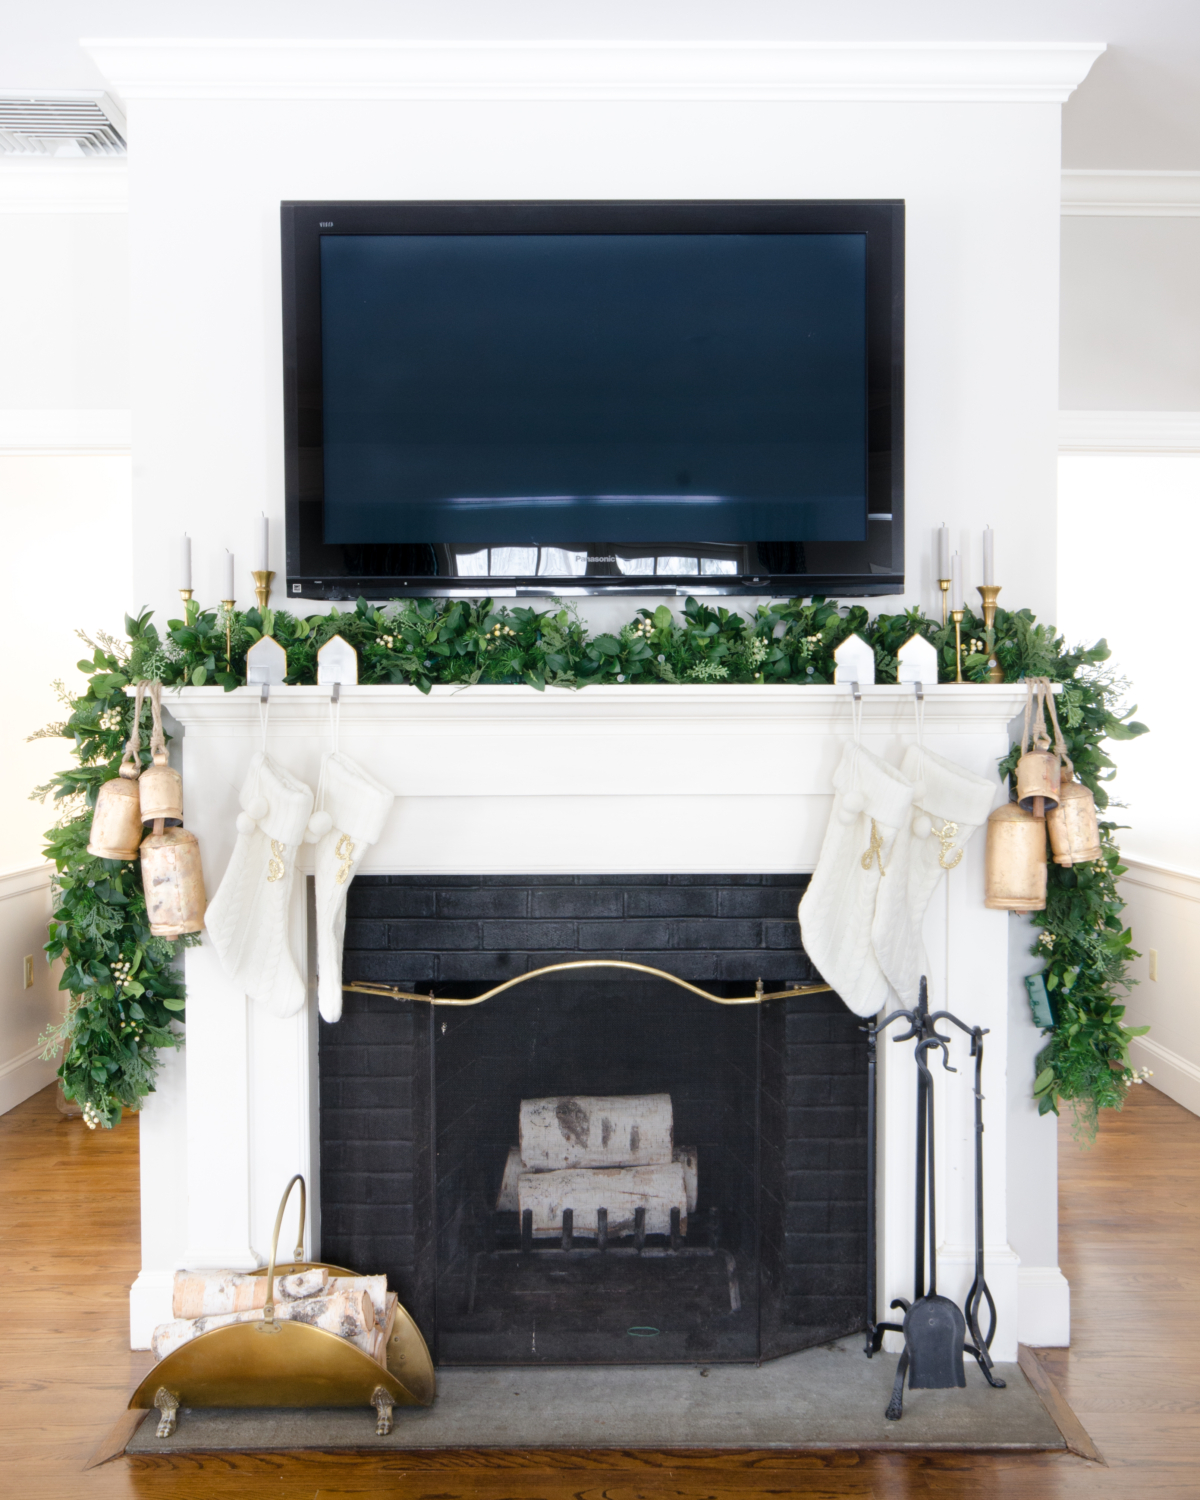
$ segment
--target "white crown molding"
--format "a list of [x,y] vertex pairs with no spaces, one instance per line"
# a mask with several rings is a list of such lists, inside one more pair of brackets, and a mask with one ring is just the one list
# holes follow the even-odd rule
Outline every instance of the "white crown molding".
[[1122,883],[1136,886],[1162,894],[1200,904],[1200,872],[1182,867],[1140,859],[1121,850],[1121,863],[1127,867],[1127,873],[1121,877]]
[[54,868],[50,863],[18,869],[0,875],[0,901],[18,898],[37,893],[48,892]]
[[126,409],[55,409],[0,409],[0,456],[109,456],[127,454],[131,451],[131,412]]
[[128,209],[128,180],[127,163],[124,158],[57,159],[0,155],[0,214],[48,214],[125,213]]
[[82,45],[123,99],[277,99],[859,101],[1061,103],[1076,89],[1104,48],[1103,43],[864,43],[598,41],[235,40],[136,39],[84,39]]
[[1200,216],[1200,172],[1150,171],[1065,170],[1062,174],[1062,214],[1069,216],[1112,216],[1189,217]]
[[1200,411],[1157,411],[1065,410],[1059,412],[1059,451],[1065,453],[1167,453],[1200,451]]

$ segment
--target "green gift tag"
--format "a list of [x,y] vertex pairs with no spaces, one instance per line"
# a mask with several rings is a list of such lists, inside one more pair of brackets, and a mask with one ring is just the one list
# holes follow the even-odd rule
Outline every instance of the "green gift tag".
[[1054,1016],[1042,973],[1026,976],[1025,981],[1035,1025],[1042,1029],[1052,1029],[1055,1024]]

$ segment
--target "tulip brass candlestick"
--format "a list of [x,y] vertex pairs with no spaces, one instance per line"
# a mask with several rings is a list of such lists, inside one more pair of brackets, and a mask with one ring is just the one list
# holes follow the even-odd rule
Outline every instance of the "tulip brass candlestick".
[[269,570],[253,570],[252,575],[254,580],[256,597],[260,613],[266,612],[271,593],[271,587],[275,573]]
[[947,624],[948,595],[951,585],[951,580],[947,578],[938,579],[942,597],[941,602],[943,627]]
[[995,656],[995,631],[994,624],[997,605],[996,600],[1002,586],[982,585],[977,588],[983,601],[983,616],[985,628],[985,638],[990,658],[989,665],[989,680],[993,683],[1004,683],[1004,673]]
[[231,638],[232,616],[235,605],[235,599],[221,600],[226,619],[227,670],[231,670]]
[[180,588],[179,593],[182,601],[187,605],[193,599],[193,590],[190,588]]
[[956,681],[961,684],[964,680],[962,674],[962,658],[961,627],[965,611],[961,609],[951,611],[951,615],[954,622],[956,647]]
[[184,605],[184,616],[185,624],[189,626],[194,625],[198,607],[193,603],[193,590],[189,588],[180,588],[179,593]]

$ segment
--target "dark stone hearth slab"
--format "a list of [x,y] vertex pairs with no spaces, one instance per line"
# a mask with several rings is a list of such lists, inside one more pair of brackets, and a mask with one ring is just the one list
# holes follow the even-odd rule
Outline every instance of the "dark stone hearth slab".
[[1017,1364],[996,1366],[1008,1388],[992,1391],[969,1361],[966,1390],[906,1391],[904,1419],[896,1424],[883,1418],[896,1368],[895,1355],[866,1360],[857,1339],[755,1365],[696,1366],[449,1369],[438,1372],[438,1397],[430,1409],[396,1408],[393,1432],[385,1438],[376,1437],[374,1413],[366,1409],[295,1411],[181,1411],[173,1438],[158,1440],[153,1416],[142,1423],[125,1450],[130,1453],[320,1449],[394,1450],[444,1448],[828,1448],[1065,1450],[1064,1438]]

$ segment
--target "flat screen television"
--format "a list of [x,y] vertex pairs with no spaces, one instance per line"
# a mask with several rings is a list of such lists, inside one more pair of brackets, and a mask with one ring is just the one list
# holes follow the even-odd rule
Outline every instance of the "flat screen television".
[[289,202],[282,205],[288,596],[331,599],[441,594],[669,593],[878,595],[903,591],[903,203],[892,201],[562,202]]

